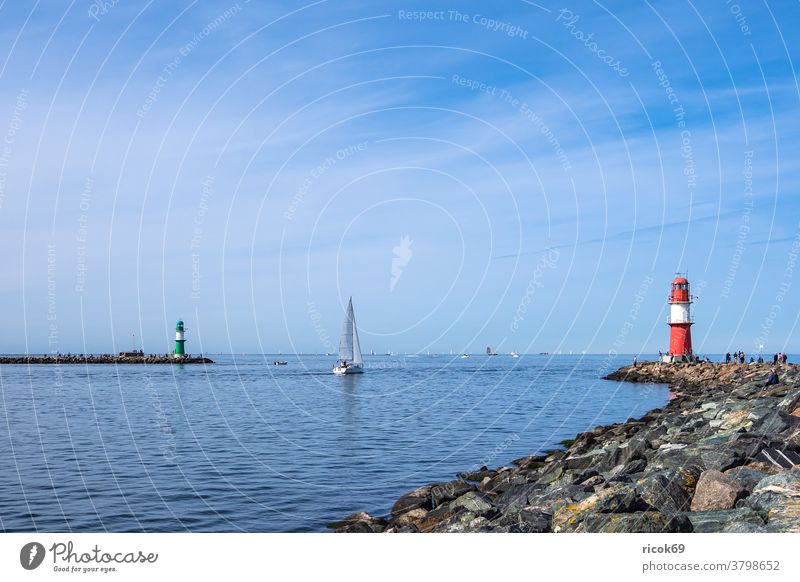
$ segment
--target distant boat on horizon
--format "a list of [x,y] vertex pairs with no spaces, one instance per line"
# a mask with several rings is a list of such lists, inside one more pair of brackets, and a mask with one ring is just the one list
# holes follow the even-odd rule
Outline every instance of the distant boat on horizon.
[[491,346],[487,346],[485,354],[488,356],[498,355],[497,354],[493,349]]
[[509,354],[514,358],[518,358],[521,356],[515,351],[513,351]]
[[468,354],[461,354],[460,357],[460,359],[469,359],[470,357],[470,355]]
[[359,374],[364,372],[362,355],[359,342],[355,317],[351,298],[349,299],[340,339],[339,352],[339,360],[332,370],[335,375]]

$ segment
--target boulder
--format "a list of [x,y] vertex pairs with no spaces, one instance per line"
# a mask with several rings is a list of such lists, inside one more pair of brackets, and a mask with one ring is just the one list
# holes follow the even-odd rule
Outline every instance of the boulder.
[[499,531],[509,533],[545,533],[551,531],[550,521],[552,516],[541,511],[530,508],[523,508],[523,509],[502,514],[490,523],[494,531]]
[[642,504],[638,500],[635,490],[631,486],[618,484],[610,486],[576,503],[563,505],[554,512],[552,522],[553,532],[577,531],[579,524],[588,518],[603,513],[626,513],[642,508]]
[[544,455],[530,455],[512,461],[512,463],[522,469],[538,468],[542,466],[544,462],[547,457]]
[[800,454],[791,450],[785,449],[782,447],[766,447],[761,450],[755,458],[755,460],[771,465],[779,469],[789,469],[800,464]]
[[633,513],[619,514],[599,514],[586,519],[577,531],[597,533],[667,533],[692,532],[691,522],[683,515],[677,514],[670,517],[655,511],[642,511]]
[[730,509],[721,511],[705,511],[693,512],[685,514],[691,523],[695,533],[713,533],[727,531],[731,531],[730,528],[737,524],[747,524],[754,527],[761,528],[765,523],[758,513],[750,508],[743,507],[743,508]]
[[697,483],[690,507],[692,512],[703,512],[725,510],[733,508],[738,498],[744,494],[741,484],[732,477],[715,470],[707,470],[702,473]]
[[545,469],[545,471],[539,478],[536,482],[541,485],[548,485],[554,482],[561,477],[564,471],[564,467],[559,463],[554,463],[549,467]]
[[455,480],[444,483],[438,483],[433,485],[430,490],[430,494],[433,506],[435,507],[443,503],[457,498],[470,491],[475,490],[474,486],[462,480]]
[[430,531],[436,533],[458,533],[477,532],[482,530],[488,526],[490,522],[486,517],[476,514],[470,511],[465,510],[457,513],[435,525]]
[[768,474],[745,466],[730,469],[724,472],[725,474],[735,479],[743,490],[749,494],[762,479],[768,476]]
[[720,530],[723,533],[762,533],[766,530],[761,526],[748,522],[734,522]]
[[563,462],[564,467],[568,469],[574,469],[581,470],[596,466],[604,459],[606,452],[602,449],[594,449],[584,454],[578,455],[572,455],[566,458]]
[[374,517],[365,512],[357,512],[342,519],[328,524],[328,528],[332,529],[337,533],[376,533],[385,530],[388,523],[385,519]]
[[616,466],[604,474],[606,478],[610,479],[614,478],[622,480],[623,477],[631,474],[640,473],[647,467],[647,463],[646,459],[636,459],[625,464]]
[[614,467],[618,465],[624,465],[632,461],[642,459],[647,460],[647,455],[651,450],[650,444],[643,438],[635,437],[621,444],[613,450],[609,452],[605,465],[609,467]]
[[517,485],[513,486],[495,499],[495,506],[499,508],[504,512],[510,512],[517,511],[528,505],[530,499],[542,493],[545,487],[534,484],[525,484],[523,485]]
[[754,422],[750,430],[751,433],[764,436],[773,435],[779,435],[787,431],[800,423],[800,418],[795,417],[782,410],[774,410],[758,420]]
[[432,509],[431,485],[426,485],[412,491],[403,495],[396,501],[391,510],[392,516],[397,516],[414,509],[422,508],[428,510]]
[[493,507],[491,500],[485,495],[475,491],[471,491],[450,502],[450,507],[455,510],[463,509],[478,514],[491,510]]
[[692,496],[701,472],[697,466],[689,465],[663,471],[647,475],[635,483],[635,488],[638,495],[644,502],[652,508],[668,516],[689,510]]
[[496,471],[491,471],[485,466],[476,471],[459,472],[456,476],[464,480],[469,481],[480,482],[488,477],[490,478],[496,476]]
[[500,494],[506,491],[515,485],[525,484],[528,480],[526,475],[511,471],[507,471],[497,474],[493,477],[481,482],[479,489],[485,493],[496,494]]
[[417,508],[404,513],[394,519],[393,524],[396,527],[402,527],[411,524],[415,525],[423,521],[428,516],[429,512],[426,510],[421,508]]
[[580,485],[587,487],[596,487],[600,486],[605,483],[605,479],[599,475],[594,476],[590,477],[584,481],[580,482]]
[[744,500],[744,505],[752,508],[757,511],[766,522],[765,531],[785,533],[789,532],[800,533],[800,470],[787,470],[764,478],[754,488],[751,496]]

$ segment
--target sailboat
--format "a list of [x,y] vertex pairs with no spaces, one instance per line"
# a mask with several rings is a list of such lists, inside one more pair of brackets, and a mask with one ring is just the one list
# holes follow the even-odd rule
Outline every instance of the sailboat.
[[339,360],[332,370],[335,375],[358,374],[363,372],[363,362],[351,297],[348,304],[345,318],[340,339],[339,352]]

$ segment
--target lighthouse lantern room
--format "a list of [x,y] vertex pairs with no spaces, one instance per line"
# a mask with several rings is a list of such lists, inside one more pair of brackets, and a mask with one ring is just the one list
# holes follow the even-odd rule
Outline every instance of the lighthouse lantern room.
[[671,291],[668,301],[670,308],[670,315],[667,323],[670,327],[670,337],[669,352],[662,358],[666,362],[693,362],[697,360],[692,350],[691,329],[693,322],[690,309],[692,298],[690,293],[688,280],[682,276],[678,276],[672,282]]

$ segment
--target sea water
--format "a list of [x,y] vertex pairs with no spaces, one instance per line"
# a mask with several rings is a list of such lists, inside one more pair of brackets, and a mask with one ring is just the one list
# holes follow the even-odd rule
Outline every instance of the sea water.
[[[327,523],[359,510],[386,515],[399,495],[423,484],[454,479],[458,471],[507,465],[515,458],[557,447],[559,443],[593,427],[637,417],[669,400],[668,387],[603,381],[600,377],[631,361],[631,357],[544,355],[498,356],[366,356],[364,375],[333,377],[334,356],[214,356],[214,365],[0,365],[0,531],[225,531],[284,532],[325,531]],[[278,359],[289,361],[285,366],[272,365]]]

